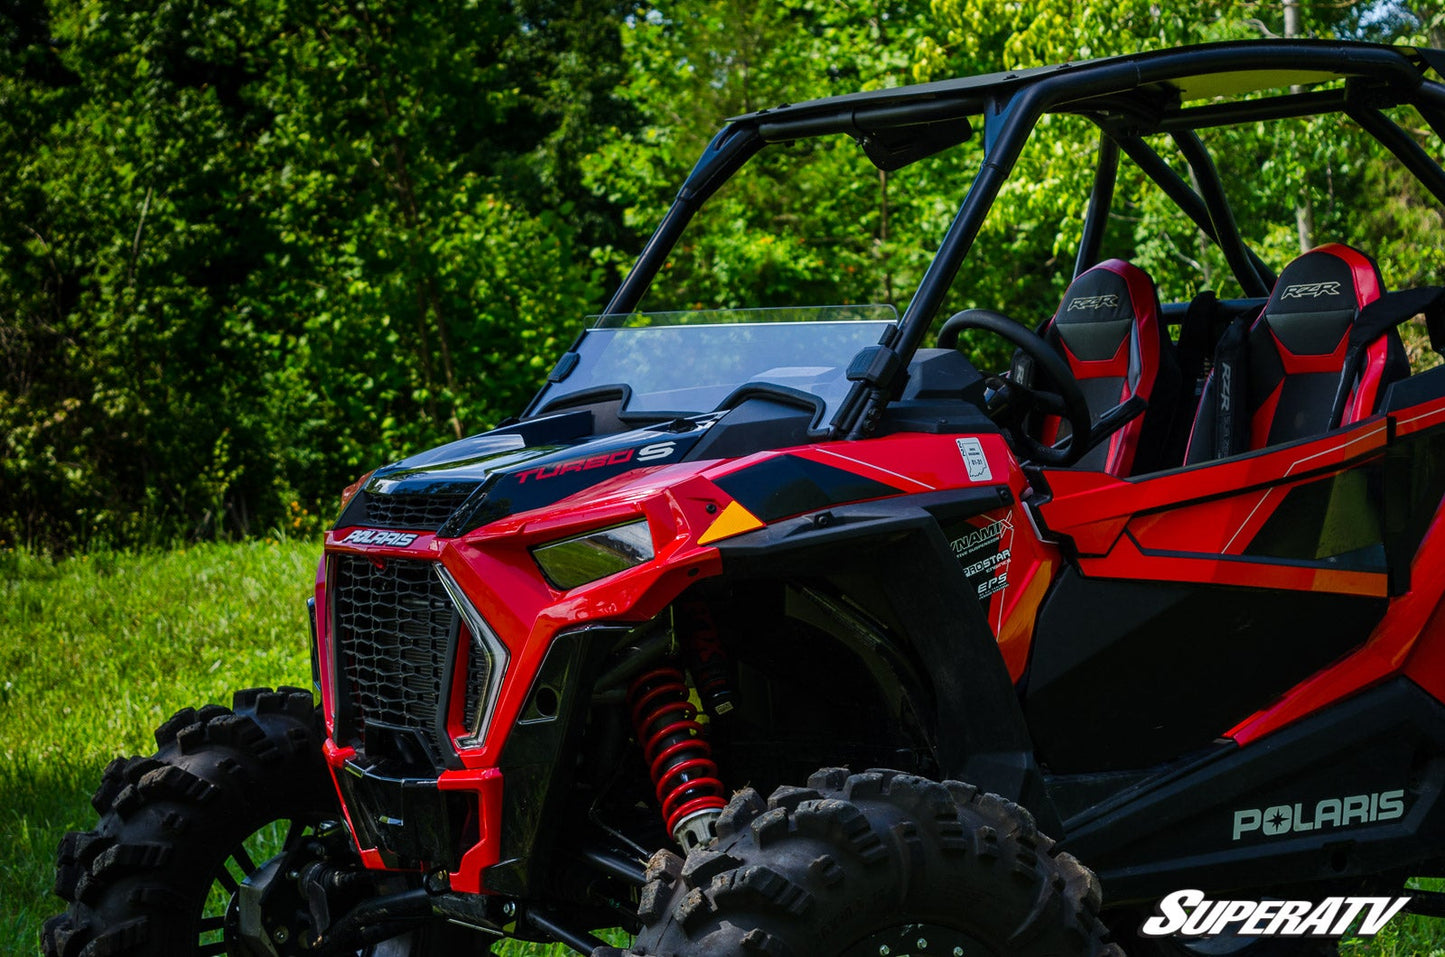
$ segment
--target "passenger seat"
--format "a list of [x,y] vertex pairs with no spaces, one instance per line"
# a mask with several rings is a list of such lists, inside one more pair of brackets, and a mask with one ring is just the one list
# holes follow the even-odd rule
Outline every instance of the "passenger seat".
[[1373,415],[1386,386],[1409,375],[1408,361],[1400,338],[1393,325],[1363,346],[1361,358],[1345,371],[1352,330],[1364,308],[1384,295],[1384,285],[1377,264],[1363,252],[1333,242],[1299,256],[1284,269],[1259,317],[1244,331],[1243,326],[1226,332],[1217,349],[1215,364],[1203,392],[1185,458],[1190,464],[1280,444],[1329,430],[1338,391],[1345,389],[1338,425],[1347,425]]

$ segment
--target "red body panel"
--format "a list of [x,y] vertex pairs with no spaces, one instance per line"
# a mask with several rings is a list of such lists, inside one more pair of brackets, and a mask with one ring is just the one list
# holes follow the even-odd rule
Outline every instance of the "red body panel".
[[[480,837],[451,878],[453,888],[485,892],[482,872],[499,858],[498,833],[503,783],[497,757],[556,633],[589,621],[641,622],[656,616],[693,582],[722,572],[718,548],[696,543],[734,500],[714,482],[785,454],[847,471],[907,495],[983,485],[1008,487],[1013,503],[968,520],[975,530],[998,526],[999,546],[984,607],[1009,673],[1017,683],[1026,672],[1039,608],[1065,559],[1057,543],[1067,537],[1085,578],[1196,582],[1384,597],[1388,574],[1317,567],[1246,554],[1247,547],[1290,489],[1381,460],[1393,434],[1408,435],[1445,423],[1445,402],[1409,410],[1396,421],[1380,415],[1326,436],[1132,481],[1097,472],[1056,470],[1045,473],[1051,496],[1033,508],[1030,485],[1001,436],[977,436],[987,465],[970,476],[957,436],[908,434],[763,452],[733,460],[695,462],[630,471],[544,508],[512,515],[452,540],[421,534],[407,547],[343,544],[348,527],[327,534],[326,553],[438,560],[448,569],[512,655],[489,729],[482,746],[459,752],[465,769],[441,773],[439,788],[477,794]],[[1383,620],[1358,651],[1298,685],[1272,706],[1221,732],[1244,745],[1386,677],[1403,673],[1445,702],[1445,528],[1437,517],[1415,559],[1412,591],[1393,599]],[[624,572],[564,592],[544,580],[529,551],[537,545],[645,517],[652,531],[655,558]],[[323,702],[330,723],[334,702],[329,621],[319,619]],[[327,744],[327,759],[336,774],[353,752]],[[318,607],[327,608],[324,561],[316,585]],[[460,694],[449,727],[461,736]],[[382,866],[379,852],[362,849],[367,866]]]

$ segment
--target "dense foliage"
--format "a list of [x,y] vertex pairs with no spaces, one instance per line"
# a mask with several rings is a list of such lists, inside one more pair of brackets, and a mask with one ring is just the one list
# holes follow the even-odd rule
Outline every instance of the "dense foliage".
[[[454,0],[374,5],[358,0],[124,0],[15,0],[0,10],[0,539],[50,547],[161,542],[315,526],[333,510],[336,491],[370,466],[494,423],[517,410],[587,313],[598,310],[722,117],[782,102],[948,76],[1284,30],[1280,7],[1239,1],[1168,7],[1149,0],[879,0],[863,5],[810,0],[627,4],[612,0]],[[649,308],[906,301],[982,157],[978,138],[959,149],[883,175],[845,139],[770,152],[714,200],[647,302]],[[1445,253],[1425,239],[1440,227],[1441,212],[1389,164],[1327,147],[1307,120],[1268,139],[1256,129],[1212,130],[1208,139],[1240,204],[1250,240],[1277,266],[1299,249],[1301,230],[1330,239],[1344,222],[1364,228],[1394,285],[1440,276]],[[949,306],[986,305],[1032,319],[1045,315],[1068,279],[1094,156],[1062,119],[1031,143]],[[1108,244],[1153,269],[1170,299],[1230,285],[1221,259],[1126,166]],[[1299,0],[1307,33],[1423,43],[1440,24],[1434,8]]]

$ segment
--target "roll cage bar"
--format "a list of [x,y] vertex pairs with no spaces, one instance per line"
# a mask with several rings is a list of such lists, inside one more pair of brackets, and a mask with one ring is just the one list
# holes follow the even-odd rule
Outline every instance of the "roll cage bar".
[[[1051,112],[1088,118],[1100,130],[1098,160],[1073,274],[1077,275],[1098,261],[1122,150],[1221,251],[1247,296],[1267,297],[1276,276],[1243,241],[1212,161],[1196,129],[1338,112],[1346,114],[1383,145],[1445,206],[1445,170],[1382,110],[1412,104],[1436,135],[1445,140],[1445,85],[1426,76],[1445,77],[1445,51],[1344,41],[1258,40],[1219,43],[831,97],[734,117],[714,136],[605,310],[608,315],[633,313],[699,207],[765,145],[831,134],[851,134],[880,169],[894,169],[970,138],[972,117],[983,116],[984,160],[899,323],[848,369],[853,386],[828,427],[828,437],[862,438],[871,431],[928,330],[999,191],[1038,120]],[[1191,187],[1143,137],[1167,133],[1181,152],[1199,188]],[[1187,103],[1341,81],[1344,87],[1320,91],[1277,93],[1192,106]]]

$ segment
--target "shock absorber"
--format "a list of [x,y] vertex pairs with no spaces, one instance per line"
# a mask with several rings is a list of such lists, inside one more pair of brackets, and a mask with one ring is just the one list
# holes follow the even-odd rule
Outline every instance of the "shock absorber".
[[674,615],[678,638],[684,652],[688,670],[693,677],[700,701],[713,718],[722,718],[734,709],[732,692],[728,679],[728,661],[719,630],[709,605],[703,601],[680,601],[674,607]]
[[686,852],[709,841],[715,836],[713,824],[727,802],[709,741],[702,737],[702,727],[695,719],[698,712],[690,702],[682,670],[673,663],[666,663],[637,677],[630,686],[628,698],[632,721],[660,801],[666,828]]

